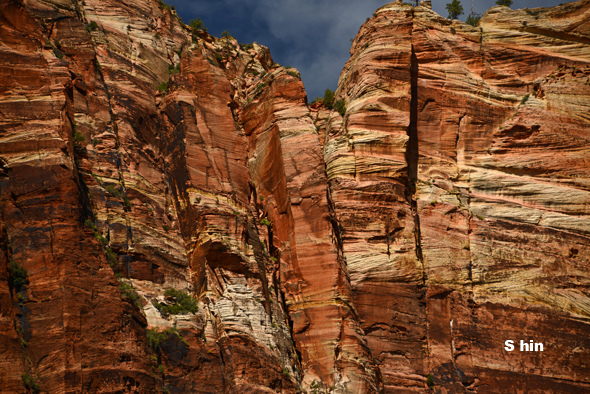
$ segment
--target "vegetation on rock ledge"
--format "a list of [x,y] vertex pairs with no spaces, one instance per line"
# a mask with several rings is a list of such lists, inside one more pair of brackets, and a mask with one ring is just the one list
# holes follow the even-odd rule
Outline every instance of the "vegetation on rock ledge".
[[26,373],[21,375],[22,380],[24,385],[27,390],[35,394],[40,392],[40,387],[33,376],[29,374]]
[[155,351],[159,349],[162,344],[171,338],[171,336],[175,336],[184,344],[188,347],[188,344],[179,332],[175,328],[171,328],[163,331],[159,331],[156,327],[152,329],[149,329],[146,333],[149,348]]
[[11,261],[9,267],[10,278],[10,282],[16,291],[20,292],[24,286],[25,286],[29,283],[28,276],[28,271],[18,263],[14,261]]
[[164,293],[167,299],[165,304],[154,300],[152,303],[162,315],[174,315],[190,313],[196,313],[198,309],[197,303],[195,299],[193,299],[191,295],[182,291],[174,289],[167,289]]

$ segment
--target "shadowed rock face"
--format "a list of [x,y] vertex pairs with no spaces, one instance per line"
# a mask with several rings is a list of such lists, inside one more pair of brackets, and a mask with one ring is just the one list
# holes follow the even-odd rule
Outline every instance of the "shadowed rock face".
[[[590,197],[590,2],[583,1],[549,9],[511,11],[505,7],[491,8],[476,28],[442,18],[426,7],[387,4],[359,29],[335,96],[346,103],[344,115],[318,104],[308,107],[299,72],[276,65],[263,45],[241,46],[231,37],[218,39],[183,25],[173,11],[156,0],[128,1],[102,0],[68,1],[6,0],[0,6],[0,386],[6,392],[164,392],[293,393],[298,392],[426,392],[429,373],[438,392],[497,392],[501,391],[578,392],[590,389],[589,209]],[[179,307],[181,298],[167,289],[189,293],[198,305],[197,312],[169,313],[163,306]],[[543,342],[544,353],[518,352],[519,340]],[[504,341],[515,340],[517,351],[504,351]]]

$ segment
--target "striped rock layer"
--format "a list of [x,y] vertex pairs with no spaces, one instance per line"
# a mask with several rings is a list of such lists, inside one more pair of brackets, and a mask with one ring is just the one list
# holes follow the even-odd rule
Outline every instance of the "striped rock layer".
[[[267,47],[240,44],[230,36],[219,39],[182,23],[172,8],[157,0],[5,0],[0,3],[0,386],[3,392],[271,393],[322,392],[353,393],[390,392],[513,392],[579,392],[590,389],[590,158],[590,2],[586,0],[550,9],[517,10],[494,6],[475,27],[438,17],[429,7],[392,4],[382,7],[359,29],[335,96],[347,105],[343,115],[318,104],[310,107],[298,71],[274,63]],[[163,314],[155,305],[172,302],[168,289],[187,292],[199,306],[195,313]],[[504,340],[543,342],[544,353],[504,351]],[[17,266],[27,270],[27,279],[19,284]]]
[[[323,127],[324,155],[334,212],[341,229],[342,248],[351,281],[354,304],[386,392],[424,392],[425,376],[432,375],[432,388],[440,392],[578,392],[590,389],[589,357],[590,347],[590,85],[590,1],[581,1],[554,8],[510,11],[507,7],[490,8],[476,27],[440,17],[426,4],[414,8],[399,4],[384,5],[361,28],[351,48],[351,57],[342,72],[336,97],[347,102],[344,117],[334,111]],[[544,352],[520,352],[519,341],[543,343]],[[514,340],[516,352],[504,351],[505,340]]]

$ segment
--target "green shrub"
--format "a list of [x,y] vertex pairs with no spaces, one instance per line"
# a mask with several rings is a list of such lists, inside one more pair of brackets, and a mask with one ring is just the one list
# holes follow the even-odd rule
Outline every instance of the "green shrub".
[[149,330],[148,330],[146,334],[148,341],[148,346],[153,350],[155,350],[159,348],[162,343],[166,340],[167,340],[168,336],[164,331],[159,331],[158,329],[154,328]]
[[230,38],[232,37],[228,31],[226,30],[225,29],[222,33],[222,37],[226,38]]
[[127,196],[123,196],[123,198],[124,204],[126,209],[129,210],[131,209],[131,205],[130,201]]
[[530,96],[530,94],[526,94],[522,99],[521,101],[521,105],[526,103]]
[[175,300],[174,304],[170,305],[165,305],[158,302],[154,300],[153,305],[159,310],[161,314],[166,315],[173,315],[189,313],[196,313],[198,309],[197,301],[189,294],[185,292],[179,290],[173,289],[169,289],[164,292],[165,296],[169,297],[173,297]]
[[74,124],[73,127],[73,145],[75,153],[82,154],[86,151],[86,138],[84,134],[76,130],[76,124]]
[[328,109],[332,109],[333,102],[334,98],[334,92],[327,88],[324,94],[324,104]]
[[426,382],[429,388],[432,388],[434,385],[433,379],[433,375],[428,373]]
[[158,0],[159,3],[161,7],[167,10],[169,10],[172,8],[162,0]]
[[165,81],[158,85],[157,90],[163,93],[167,93],[168,91],[168,81]]
[[88,219],[86,219],[84,223],[85,226],[89,227],[95,232],[99,231],[98,230],[97,226],[95,224],[92,220]]
[[118,189],[114,186],[113,185],[110,185],[106,186],[106,191],[112,195],[112,196],[116,197],[120,197],[121,195],[121,194]]
[[214,54],[216,55],[214,55],[216,59],[219,63],[221,63],[223,59],[223,56],[221,54],[217,53]]
[[86,24],[86,30],[89,32],[91,32],[97,29],[98,27],[98,25],[96,21],[89,22],[91,23]]
[[343,117],[346,111],[345,100],[341,99],[342,100],[338,100],[334,103],[334,107],[338,112]]
[[184,344],[187,346],[189,345],[175,328],[170,328],[163,331],[159,331],[156,327],[147,331],[146,334],[148,341],[148,346],[154,351],[158,350],[161,345],[165,342],[170,339],[171,336],[175,336]]
[[63,54],[59,49],[54,47],[53,50],[54,54],[57,58],[61,60],[61,58],[62,60],[64,56]]
[[109,248],[107,248],[105,249],[107,260],[108,262],[112,269],[118,265],[118,258],[116,253],[111,250],[113,249]]
[[513,1],[511,0],[497,0],[496,3],[496,5],[498,5],[510,7],[512,5]]
[[131,285],[125,282],[121,282],[119,288],[121,292],[121,298],[124,299],[128,299],[136,306],[141,310],[142,308],[141,298],[134,289]]
[[40,387],[33,376],[29,374],[26,373],[21,375],[22,380],[24,385],[26,389],[36,394],[40,392]]
[[189,23],[189,25],[193,31],[200,30],[204,30],[205,28],[204,24],[200,18],[198,18],[191,20]]
[[11,261],[9,266],[10,282],[17,292],[20,292],[24,286],[25,286],[29,283],[28,276],[28,271],[18,263],[14,261]]
[[268,219],[264,218],[260,220],[260,224],[265,226],[270,227],[271,225],[270,221]]
[[481,18],[481,16],[472,14],[467,17],[466,22],[468,24],[475,27]]
[[108,244],[108,239],[103,236],[101,235],[103,234],[95,233],[95,237],[99,242],[102,246],[104,246]]
[[294,77],[298,79],[300,79],[300,77],[298,73],[294,71],[287,71],[287,74]]
[[252,43],[247,43],[245,44],[240,44],[241,48],[244,50],[249,50],[254,48]]
[[74,143],[85,142],[86,138],[85,138],[84,134],[74,129],[73,137]]
[[175,74],[180,72],[180,63],[179,63],[175,65],[172,65],[174,64],[169,65],[169,73],[170,75]]

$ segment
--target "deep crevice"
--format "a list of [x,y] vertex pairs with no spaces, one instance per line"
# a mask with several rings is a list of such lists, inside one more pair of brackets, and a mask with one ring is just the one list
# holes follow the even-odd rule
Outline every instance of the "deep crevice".
[[413,44],[411,46],[410,82],[411,85],[410,90],[411,95],[410,106],[410,122],[408,130],[408,138],[409,136],[408,147],[406,153],[406,158],[408,166],[408,175],[410,183],[410,191],[412,195],[416,192],[415,184],[417,177],[417,172],[418,156],[419,152],[418,147],[418,134],[417,130],[418,116],[418,63]]
[[418,161],[419,157],[418,134],[418,75],[419,71],[418,60],[412,43],[411,48],[410,79],[410,91],[411,95],[410,104],[410,123],[408,129],[408,137],[409,137],[406,154],[406,158],[408,170],[408,184],[409,194],[408,198],[410,203],[415,226],[414,234],[415,238],[416,255],[422,266],[422,283],[424,287],[426,280],[424,269],[424,264],[421,246],[420,218],[419,218],[415,196],[416,190],[416,183],[418,179]]

